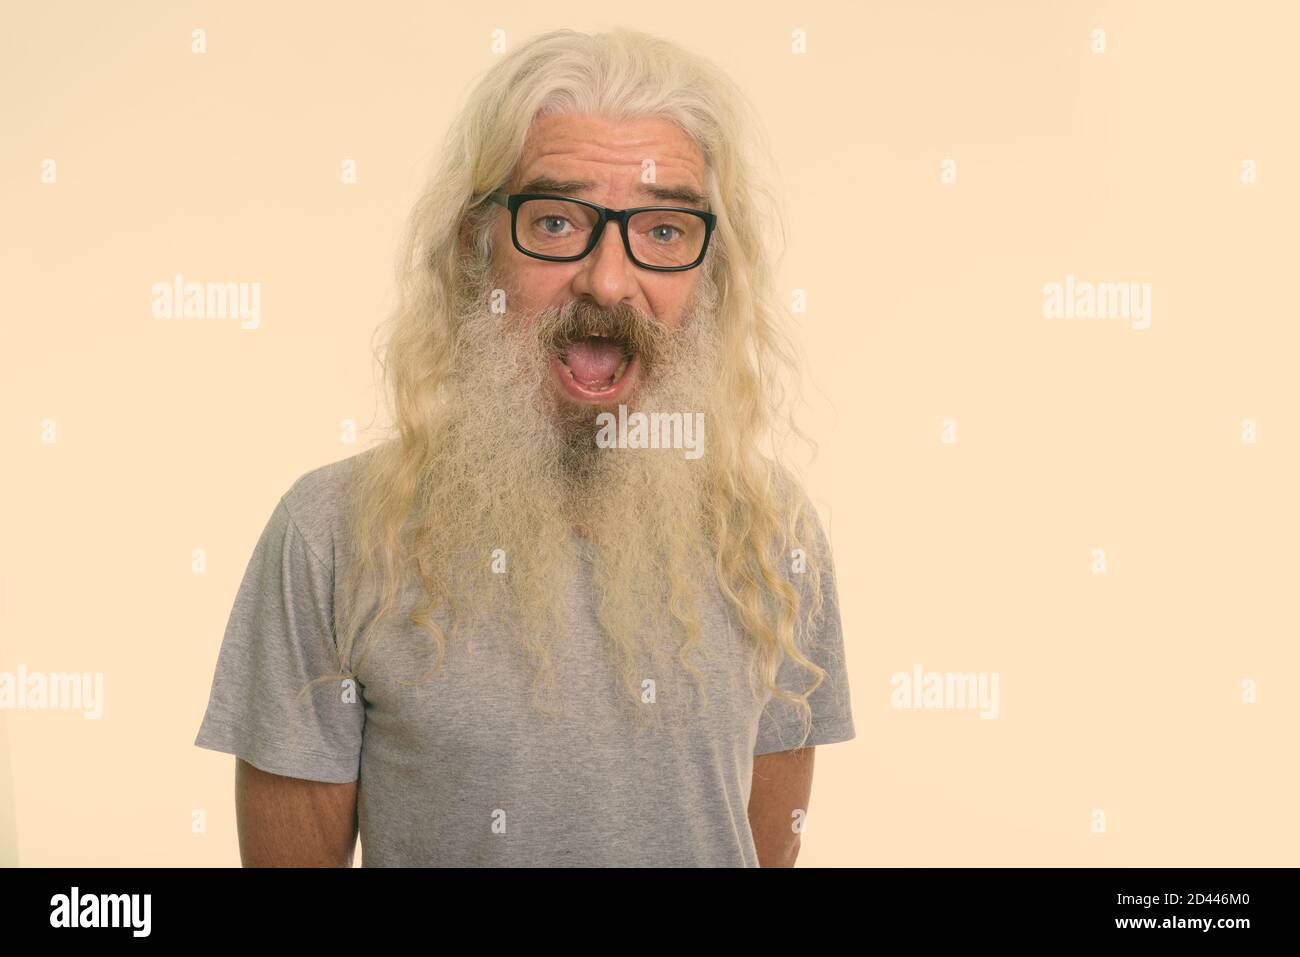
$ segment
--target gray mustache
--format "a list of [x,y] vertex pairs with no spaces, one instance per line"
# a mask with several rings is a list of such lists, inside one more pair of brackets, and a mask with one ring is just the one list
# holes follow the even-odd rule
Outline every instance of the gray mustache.
[[636,353],[642,361],[653,362],[665,353],[670,337],[668,329],[657,321],[644,316],[631,306],[623,305],[610,310],[585,301],[574,301],[551,313],[545,313],[540,317],[537,332],[539,341],[554,354],[560,354],[569,343],[594,335],[602,335],[620,342],[630,352]]

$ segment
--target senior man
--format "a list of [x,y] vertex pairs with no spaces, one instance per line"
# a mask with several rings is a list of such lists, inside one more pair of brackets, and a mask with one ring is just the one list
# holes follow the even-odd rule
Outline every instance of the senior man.
[[792,866],[811,794],[815,746],[854,738],[831,554],[814,509],[782,456],[782,375],[794,368],[771,280],[751,134],[757,126],[743,97],[716,67],[668,42],[626,29],[592,36],[562,29],[528,41],[485,74],[448,137],[440,166],[412,215],[397,309],[387,325],[384,365],[394,433],[367,451],[305,473],[283,494],[258,542],[235,601],[196,745],[236,755],[238,832],[245,865],[350,865],[359,831],[365,866]]

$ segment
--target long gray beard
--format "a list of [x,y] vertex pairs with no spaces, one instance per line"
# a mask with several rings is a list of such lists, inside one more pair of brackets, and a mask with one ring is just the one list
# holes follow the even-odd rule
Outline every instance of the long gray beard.
[[688,460],[683,449],[610,449],[597,446],[597,410],[576,408],[559,399],[549,378],[548,352],[535,323],[492,312],[487,294],[464,296],[457,317],[456,385],[437,444],[437,459],[425,485],[421,525],[433,531],[423,557],[444,584],[459,621],[506,627],[537,661],[537,689],[553,688],[553,651],[569,632],[566,603],[585,540],[590,551],[597,617],[621,662],[625,692],[636,697],[636,674],[646,674],[648,652],[659,675],[690,634],[712,559],[705,503],[712,480],[708,424],[718,421],[716,379],[719,360],[715,289],[704,276],[683,323],[664,337],[655,363],[643,366],[644,378],[626,402],[627,412],[705,413],[703,456]]

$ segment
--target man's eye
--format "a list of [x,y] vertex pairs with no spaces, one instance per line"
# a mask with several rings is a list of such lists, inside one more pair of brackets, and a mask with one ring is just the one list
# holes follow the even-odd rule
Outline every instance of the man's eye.
[[670,235],[665,236],[661,234],[654,235],[660,231],[672,231],[680,234],[682,231],[676,227],[668,225],[661,225],[652,228],[651,231],[652,236],[662,242],[669,242],[673,241],[678,237]]

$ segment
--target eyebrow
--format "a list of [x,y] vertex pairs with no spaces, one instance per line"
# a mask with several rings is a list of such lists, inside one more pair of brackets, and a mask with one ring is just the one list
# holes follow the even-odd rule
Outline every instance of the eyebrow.
[[[706,197],[691,188],[683,186],[667,186],[651,183],[639,183],[636,191],[662,202],[671,201],[699,207],[706,206]],[[518,193],[580,194],[594,189],[598,185],[591,181],[563,180],[543,176],[532,179],[519,188]]]

